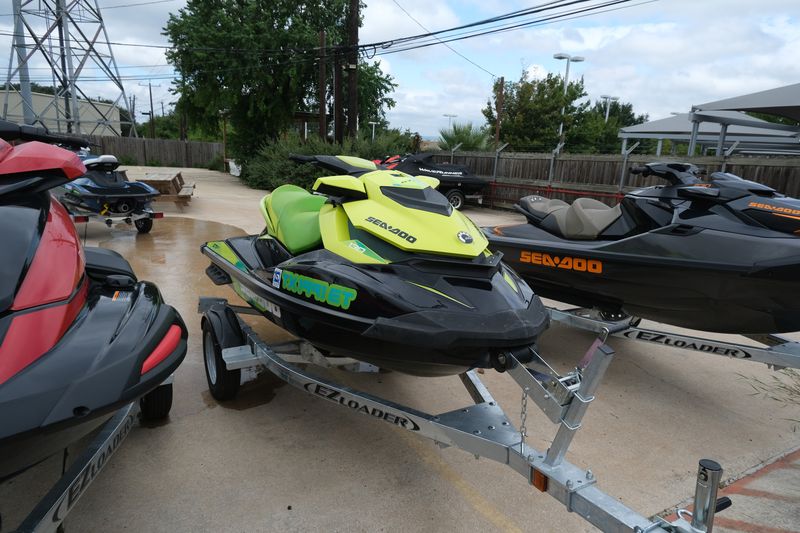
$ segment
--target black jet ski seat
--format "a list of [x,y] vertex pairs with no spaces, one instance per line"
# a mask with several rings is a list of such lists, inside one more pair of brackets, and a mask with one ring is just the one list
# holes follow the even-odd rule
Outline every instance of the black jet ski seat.
[[561,200],[555,199],[548,199],[537,196],[529,196],[520,199],[519,204],[520,208],[530,214],[532,221],[537,221],[539,226],[563,238],[573,240],[593,240],[598,238],[599,234],[607,228],[623,215],[619,204],[613,207],[591,198],[577,198],[571,205]]
[[270,194],[264,197],[261,202],[261,211],[267,225],[269,234],[277,239],[293,254],[297,254],[313,249],[321,247],[322,241],[319,223],[319,212],[326,200],[325,196],[314,195],[301,188],[294,185],[286,184],[278,187]]

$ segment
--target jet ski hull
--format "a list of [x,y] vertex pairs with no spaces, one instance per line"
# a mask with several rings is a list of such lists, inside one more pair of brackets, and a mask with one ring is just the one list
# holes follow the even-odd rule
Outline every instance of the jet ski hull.
[[[55,346],[31,364],[0,385],[0,480],[14,475],[58,452],[103,424],[117,408],[136,400],[158,386],[174,372],[185,356],[187,331],[179,315],[171,306],[164,304],[157,288],[150,283],[140,282],[126,289],[108,287],[96,280],[106,277],[111,268],[112,253],[105,251],[96,254],[88,248],[87,274],[90,278],[87,300],[74,322]],[[144,363],[160,346],[168,348],[175,345],[150,371],[142,373]],[[104,264],[96,272],[91,262],[92,257],[105,258]],[[172,343],[162,344],[171,335]],[[125,261],[116,255],[117,263]],[[123,274],[118,267],[115,273]]]
[[[437,376],[457,374],[476,367],[491,367],[493,359],[504,349],[526,349],[548,325],[546,314],[538,298],[505,267],[492,275],[478,278],[453,273],[447,285],[433,286],[440,275],[406,265],[356,265],[326,250],[319,250],[271,264],[257,248],[259,235],[224,241],[226,249],[212,249],[208,243],[202,247],[203,253],[229,277],[235,291],[246,301],[274,323],[310,343],[328,355],[352,357],[386,368],[414,375]],[[482,301],[481,310],[472,305],[472,301]]]
[[780,333],[800,330],[800,301],[796,296],[800,290],[800,239],[773,235],[767,239],[757,233],[747,234],[694,228],[690,230],[677,225],[615,241],[570,241],[559,238],[531,224],[484,229],[493,250],[503,252],[505,261],[521,275],[541,296],[583,307],[592,307],[612,313],[620,312],[660,322],[698,330],[727,333]]

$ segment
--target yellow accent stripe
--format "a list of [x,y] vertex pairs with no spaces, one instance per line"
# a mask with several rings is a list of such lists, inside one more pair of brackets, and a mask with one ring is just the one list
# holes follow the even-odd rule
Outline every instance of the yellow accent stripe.
[[473,307],[458,300],[442,292],[432,288],[419,284],[406,280],[409,283],[420,288],[424,289],[446,298],[457,303],[466,307],[472,309]]

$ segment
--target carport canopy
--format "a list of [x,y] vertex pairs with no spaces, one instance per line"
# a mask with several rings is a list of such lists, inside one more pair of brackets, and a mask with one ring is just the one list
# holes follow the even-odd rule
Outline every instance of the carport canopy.
[[717,146],[717,152],[721,153],[723,149],[752,149],[778,151],[800,150],[800,128],[788,128],[735,111],[710,111],[701,113],[684,113],[661,119],[620,129],[618,137],[623,139],[622,153],[626,152],[628,139],[658,139],[656,155],[660,156],[664,139],[691,144],[693,132],[695,141],[703,146]]
[[[711,112],[728,111],[757,112],[787,118],[800,124],[800,83],[790,85],[693,106],[691,116],[692,124],[692,133],[689,144],[689,153],[693,153],[699,136],[699,123],[704,122],[718,122],[721,126],[717,146],[717,154],[721,153],[724,145],[728,126],[734,124],[744,126],[759,127],[754,118],[750,117],[745,120],[717,120]],[[800,127],[776,124],[770,124],[770,129],[788,131],[800,135]],[[795,146],[795,150],[800,150],[800,146]]]

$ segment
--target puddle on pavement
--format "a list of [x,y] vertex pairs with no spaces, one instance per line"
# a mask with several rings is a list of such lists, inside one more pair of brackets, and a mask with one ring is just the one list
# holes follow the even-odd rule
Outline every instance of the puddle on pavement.
[[[230,287],[213,285],[204,272],[210,261],[200,253],[200,247],[204,242],[245,235],[244,231],[237,227],[216,222],[178,217],[169,217],[156,221],[150,234],[140,234],[124,225],[118,225],[110,229],[97,228],[96,242],[101,246],[121,253],[131,264],[138,278],[156,283],[167,303],[175,307],[183,318],[189,331],[187,358],[176,373],[173,407],[169,418],[174,419],[220,405],[234,409],[243,410],[267,403],[274,398],[276,389],[285,383],[272,375],[263,375],[243,386],[235,400],[219,405],[208,392],[202,353],[202,335],[197,307],[199,296],[224,297],[236,304],[242,303]],[[293,339],[290,335],[262,317],[248,317],[247,321],[266,341],[279,343]]]

